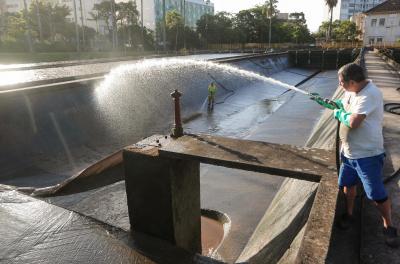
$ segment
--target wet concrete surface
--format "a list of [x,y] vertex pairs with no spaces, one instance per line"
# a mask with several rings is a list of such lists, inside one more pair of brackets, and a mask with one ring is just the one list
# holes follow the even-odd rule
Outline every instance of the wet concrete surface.
[[[360,263],[400,263],[400,250],[388,247],[384,242],[384,238],[382,232],[382,221],[379,213],[373,203],[364,197],[363,201],[362,212],[363,219],[362,224],[361,249],[360,258]],[[396,91],[400,84],[400,76],[398,72],[388,65],[382,59],[372,52],[366,53],[366,65],[368,77],[379,87],[382,92],[385,103],[395,102],[400,103],[400,93]],[[400,116],[384,112],[384,127],[383,131],[385,142],[385,148],[387,155],[384,168],[384,178],[388,177],[400,168]],[[385,185],[392,201],[392,220],[395,227],[400,228],[400,179],[397,177]]]
[[[185,129],[192,132],[204,132],[243,138],[262,140],[278,143],[290,143],[300,145],[306,141],[313,126],[321,113],[321,108],[302,95],[288,93],[287,102],[273,109],[274,113],[269,106],[265,107],[265,102],[262,98],[271,98],[267,90],[263,97],[262,87],[256,87],[255,92],[243,97],[238,93],[228,99],[229,106],[217,105],[212,113],[205,113],[185,125]],[[252,173],[208,165],[201,165],[201,191],[202,207],[216,210],[228,214],[232,221],[231,230],[218,252],[223,259],[232,263],[239,255],[279,188],[283,180],[279,177],[256,173]],[[95,218],[127,230],[129,229],[126,204],[125,187],[124,183],[120,182],[113,185],[81,193],[58,197],[48,198],[48,201]],[[336,83],[335,72],[327,72],[321,74],[316,80],[311,81],[310,91],[316,91],[328,97]],[[296,107],[297,111],[292,111],[292,117],[302,120],[303,116],[300,108],[308,114],[307,124],[303,121],[301,126],[293,122],[280,126],[275,127],[275,121],[270,121],[276,114],[281,123],[284,114],[281,110],[280,106],[289,109]],[[290,72],[284,71],[272,76],[285,81],[290,80],[294,84],[304,79],[307,74],[313,72],[296,69],[291,69]],[[239,120],[246,120],[247,127],[234,120],[237,115]],[[250,112],[252,116],[248,121],[243,113]],[[263,132],[274,127],[276,132]],[[313,111],[304,110],[312,107]],[[307,82],[303,87],[308,87]],[[210,117],[214,122],[209,122]],[[233,120],[227,123],[227,119]],[[279,95],[282,91],[274,94]]]
[[[2,122],[0,161],[2,172],[0,176],[2,183],[24,186],[44,187],[58,183],[78,173],[92,164],[132,143],[153,134],[168,133],[173,117],[173,112],[170,91],[177,88],[186,95],[182,98],[183,117],[198,112],[207,96],[207,86],[211,81],[210,72],[232,90],[239,90],[259,82],[239,75],[236,68],[228,67],[232,72],[226,71],[226,67],[221,66],[214,63],[176,60],[161,62],[149,61],[124,67],[111,74],[100,84],[93,86],[76,84],[70,87],[57,89],[37,89],[0,95],[0,115]],[[224,99],[229,92],[220,89],[217,96]]]
[[[216,105],[213,112],[209,114],[203,107],[200,115],[185,124],[187,131],[281,143],[303,145],[321,113],[321,108],[303,95],[290,92],[280,96],[285,90],[269,87],[264,87],[252,81],[237,81],[234,76],[226,76],[220,73],[214,76],[228,88],[235,87],[233,96],[226,97],[230,92],[224,91],[219,99],[224,102]],[[108,154],[112,148],[118,149],[132,142],[131,133],[144,136],[156,133],[166,127],[153,128],[143,127],[148,134],[143,134],[133,126],[124,127],[118,126],[116,122],[110,123],[106,130],[102,127],[104,120],[99,119],[99,124],[92,125],[89,130],[80,126],[88,116],[99,116],[90,109],[92,102],[87,100],[78,92],[72,96],[61,91],[57,97],[68,98],[68,103],[77,107],[68,106],[58,111],[54,109],[61,108],[56,102],[49,108],[43,106],[43,113],[54,113],[50,120],[39,120],[45,124],[46,131],[52,131],[55,135],[51,145],[41,145],[53,148],[57,151],[49,157],[39,155],[40,165],[34,160],[27,159],[20,169],[8,183],[12,184],[16,182],[23,186],[28,183],[46,186],[61,181],[55,175],[65,174],[68,178],[72,171],[78,172],[84,165],[92,163]],[[252,173],[206,165],[201,165],[202,208],[209,208],[228,214],[232,221],[231,231],[217,253],[228,262],[232,262],[238,257],[280,186],[283,179],[263,174]],[[88,188],[83,192],[45,199],[47,201],[95,218],[106,223],[129,230],[127,212],[125,186],[122,181],[114,184],[94,189]],[[319,92],[323,96],[329,97],[337,83],[336,73],[329,71],[319,74],[316,78],[302,86],[306,90]],[[315,71],[286,68],[270,76],[290,84],[296,84]],[[29,96],[25,98],[25,108],[21,110],[27,118],[25,131],[34,130],[37,120],[32,119],[31,106],[43,99]],[[242,62],[237,65],[244,68],[251,66],[254,71],[266,73],[278,70],[262,64],[258,65],[252,62]],[[23,154],[22,147],[40,134],[24,135],[22,129],[17,136]],[[178,86],[193,85],[192,79],[184,74]],[[205,88],[210,79],[198,74],[197,78],[202,78],[202,82],[194,84]],[[37,142],[38,148],[33,150],[46,153],[47,149],[40,150],[40,143],[48,143],[49,135]],[[137,121],[141,126],[155,120],[154,115],[150,115],[143,121]],[[1,162],[6,170],[10,165],[10,176],[14,165],[6,159]],[[188,100],[188,104],[202,96],[205,101],[206,96],[199,92],[194,94],[192,101]],[[64,157],[67,153],[65,146],[70,147],[73,160]],[[74,142],[70,146],[56,142],[64,137],[64,142]],[[177,87],[177,83],[171,82],[165,89]],[[164,105],[148,105],[161,110]],[[76,131],[74,133],[60,134],[59,131]],[[102,132],[107,136],[107,142],[102,139]],[[108,134],[118,128],[120,133]],[[82,113],[79,105],[87,106]],[[133,111],[147,112],[146,108]],[[79,125],[71,130],[73,122]],[[25,179],[34,170],[39,171]],[[169,118],[168,114],[162,113],[163,118]],[[130,129],[131,134],[123,134]],[[25,153],[28,158],[33,153]],[[94,97],[88,92],[88,98]],[[63,125],[57,129],[57,124]],[[129,104],[136,105],[130,100]],[[133,120],[129,115],[128,120]]]
[[[177,264],[200,263],[220,263],[212,259],[195,254],[191,254],[164,241],[136,232],[127,232],[116,227],[108,225],[91,218],[44,202],[5,188],[0,188],[0,223],[2,227],[1,234],[2,243],[0,243],[0,263],[84,263],[156,263]],[[207,221],[206,225],[215,230],[219,228],[213,223]],[[218,241],[207,241],[213,245]]]
[[77,214],[18,193],[13,191],[0,192],[0,209],[1,213],[0,222],[2,227],[0,249],[0,263],[7,263],[86,263],[90,260],[94,263],[109,263],[113,261],[120,263],[154,263],[154,262],[132,249],[122,237],[118,238],[118,231],[114,231],[95,221],[88,219]]

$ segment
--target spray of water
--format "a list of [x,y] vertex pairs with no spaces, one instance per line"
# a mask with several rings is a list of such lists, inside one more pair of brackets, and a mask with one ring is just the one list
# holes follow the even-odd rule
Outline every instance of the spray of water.
[[219,71],[231,74],[237,77],[242,77],[249,80],[256,80],[264,82],[267,84],[280,87],[284,89],[289,89],[309,96],[309,93],[293,86],[271,78],[263,76],[257,73],[241,69],[225,64],[220,64],[208,61],[204,61],[185,59],[177,59],[173,58],[171,59],[165,59],[157,60],[153,59],[140,61],[133,64],[120,66],[112,71],[106,78],[105,84],[115,81],[115,76],[123,76],[130,72],[139,72],[148,73],[150,69],[155,73],[162,71],[169,71],[187,67],[194,69],[204,69],[210,72]]

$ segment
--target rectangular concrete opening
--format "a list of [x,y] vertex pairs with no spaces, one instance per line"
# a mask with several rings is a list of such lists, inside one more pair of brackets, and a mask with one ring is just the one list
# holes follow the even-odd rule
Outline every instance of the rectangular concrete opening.
[[232,168],[320,183],[310,213],[298,256],[298,260],[310,263],[319,262],[326,258],[329,246],[332,225],[335,213],[338,192],[336,182],[335,154],[331,151],[268,143],[219,137],[207,135],[186,135],[177,139],[161,136],[153,136],[125,149],[124,158],[128,204],[131,229],[164,239],[191,252],[201,252],[200,207],[200,163],[203,163]]

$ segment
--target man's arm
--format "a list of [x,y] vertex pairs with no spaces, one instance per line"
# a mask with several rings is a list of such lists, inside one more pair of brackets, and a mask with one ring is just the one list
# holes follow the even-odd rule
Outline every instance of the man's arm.
[[364,114],[352,114],[351,113],[349,122],[350,128],[356,128],[360,126],[362,122],[366,117],[366,115]]
[[356,128],[360,126],[362,122],[366,117],[366,115],[364,114],[356,114],[348,113],[343,109],[335,109],[334,112],[334,118],[338,120],[350,128]]

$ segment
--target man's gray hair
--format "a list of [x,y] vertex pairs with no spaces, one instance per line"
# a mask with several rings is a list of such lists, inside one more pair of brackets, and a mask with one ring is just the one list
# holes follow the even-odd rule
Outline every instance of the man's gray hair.
[[359,65],[355,63],[350,63],[341,67],[338,72],[338,75],[342,76],[343,80],[343,81],[347,82],[351,80],[358,82],[364,81],[366,79],[363,68]]

